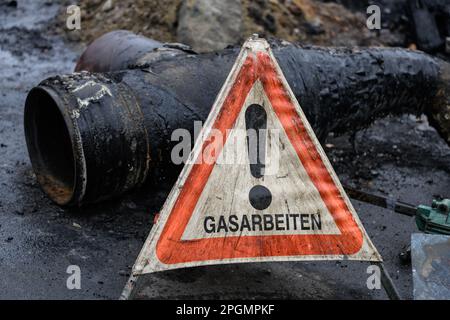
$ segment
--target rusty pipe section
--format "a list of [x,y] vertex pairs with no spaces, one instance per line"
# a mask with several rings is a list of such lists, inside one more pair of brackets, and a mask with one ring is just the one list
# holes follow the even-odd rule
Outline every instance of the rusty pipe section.
[[[172,148],[179,141],[171,141],[171,133],[180,127],[194,132],[194,121],[204,121],[238,54],[238,48],[231,48],[218,53],[196,55],[185,52],[172,57],[146,62],[143,67],[101,74],[84,72],[47,79],[29,93],[25,108],[25,132],[30,157],[37,177],[44,191],[59,205],[77,205],[99,201],[125,192],[149,179],[166,179],[174,182],[182,167],[173,164],[170,158]],[[291,87],[316,133],[322,140],[331,132],[345,132],[367,126],[376,119],[391,114],[413,113],[418,115],[434,106],[447,104],[440,92],[444,86],[440,61],[422,53],[399,49],[336,49],[310,48],[278,42],[272,42],[273,51]]]

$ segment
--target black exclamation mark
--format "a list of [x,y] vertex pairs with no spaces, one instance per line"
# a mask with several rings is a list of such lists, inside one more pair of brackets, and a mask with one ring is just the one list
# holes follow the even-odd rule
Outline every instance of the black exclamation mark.
[[[264,176],[265,167],[265,163],[267,127],[267,114],[264,108],[260,105],[256,104],[252,104],[247,108],[245,116],[247,133],[247,138],[248,154],[250,162],[250,171],[253,177],[259,179]],[[249,200],[251,205],[258,210],[263,210],[269,207],[272,201],[272,193],[265,187],[260,185],[256,185],[249,191]],[[260,130],[264,130],[264,132],[260,132]]]

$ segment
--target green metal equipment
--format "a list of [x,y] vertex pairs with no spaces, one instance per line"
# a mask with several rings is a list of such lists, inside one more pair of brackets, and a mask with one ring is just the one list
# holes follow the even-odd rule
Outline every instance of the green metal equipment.
[[416,217],[416,223],[419,230],[428,234],[433,234],[450,235],[450,199],[442,199],[442,198],[433,200],[431,207],[423,205],[416,206],[387,197],[368,193],[351,187],[345,186],[345,190],[350,197],[356,200],[364,202],[391,210],[404,215]]

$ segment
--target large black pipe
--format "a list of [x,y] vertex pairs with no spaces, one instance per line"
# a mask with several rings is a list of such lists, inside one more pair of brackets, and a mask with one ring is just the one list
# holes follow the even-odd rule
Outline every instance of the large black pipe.
[[[222,52],[198,55],[186,53],[163,59],[151,59],[140,68],[101,74],[84,72],[47,79],[29,93],[25,110],[25,129],[30,158],[39,181],[46,193],[58,204],[69,205],[96,202],[124,192],[143,183],[148,177],[163,177],[174,180],[181,168],[171,163],[170,156],[174,143],[170,140],[173,129],[184,128],[193,131],[195,121],[205,119],[237,56],[238,49],[227,49]],[[419,114],[430,109],[447,105],[442,74],[445,64],[423,53],[399,49],[335,49],[307,48],[291,44],[272,42],[273,51],[287,79],[317,135],[322,139],[330,132],[343,132],[360,128],[385,115],[408,113]]]

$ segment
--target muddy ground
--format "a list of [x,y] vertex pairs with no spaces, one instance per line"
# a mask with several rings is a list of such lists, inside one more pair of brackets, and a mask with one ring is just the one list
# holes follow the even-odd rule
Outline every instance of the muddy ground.
[[[27,91],[43,79],[56,74],[71,72],[83,47],[66,42],[56,31],[59,27],[53,18],[61,10],[55,1],[19,1],[17,8],[12,1],[0,2],[0,93],[0,299],[117,299],[127,279],[132,265],[151,227],[154,215],[164,200],[166,189],[154,190],[142,189],[115,200],[81,209],[63,209],[51,203],[38,187],[27,154],[22,125],[23,109]],[[430,203],[435,194],[449,197],[450,175],[450,149],[424,119],[403,116],[379,121],[368,129],[341,137],[329,137],[326,150],[343,182],[374,192],[400,198],[413,204]],[[366,285],[368,263],[344,262],[310,263],[268,263],[206,267],[174,271],[147,276],[146,280],[151,287],[139,288],[136,298],[230,298],[369,299],[385,299],[383,290],[368,291]],[[384,258],[388,269],[404,298],[412,298],[412,284],[411,265],[401,265],[398,255],[410,241],[410,234],[417,231],[413,219],[382,209],[354,201],[355,206],[368,233]],[[79,265],[82,273],[81,290],[67,290],[66,285],[68,265]]]

